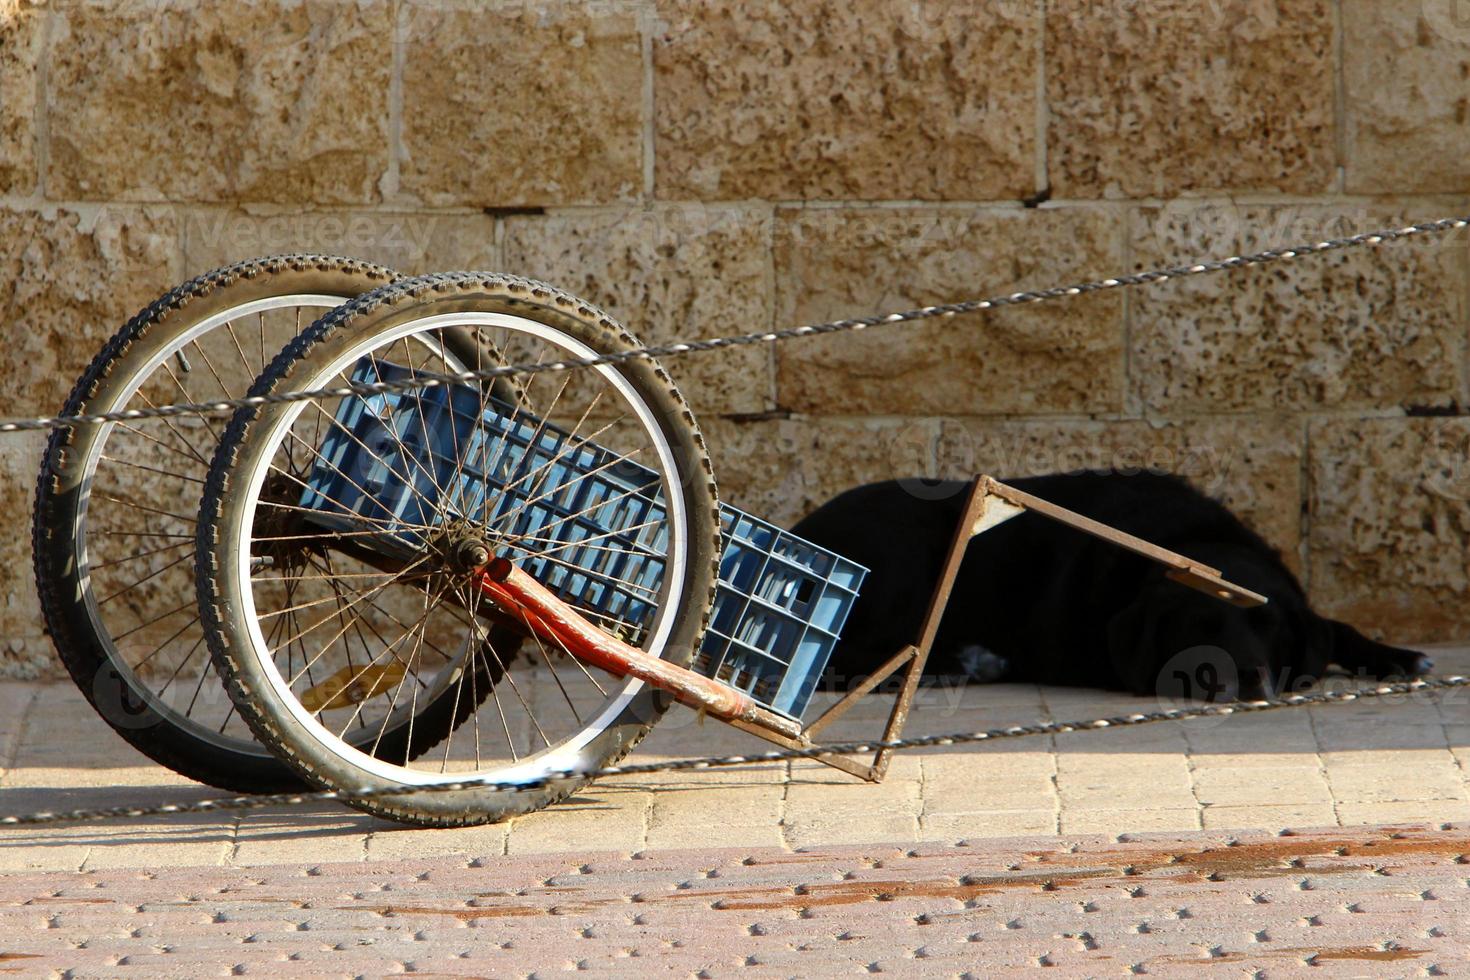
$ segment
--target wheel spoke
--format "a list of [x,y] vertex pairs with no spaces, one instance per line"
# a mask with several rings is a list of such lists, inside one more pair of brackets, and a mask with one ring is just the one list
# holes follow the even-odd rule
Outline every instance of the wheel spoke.
[[[431,458],[427,473],[438,494],[441,508],[445,505],[445,489],[438,484],[432,463],[432,439],[428,430],[421,388],[415,386],[410,392],[417,406],[417,417],[426,452]],[[408,340],[406,336],[400,340],[403,345],[411,379],[416,378],[419,372],[413,362],[412,352],[408,344]],[[449,402],[451,414],[449,429],[454,430],[454,422],[452,416],[452,402]],[[377,372],[376,360],[373,359],[374,371]]]
[[149,466],[132,461],[101,454],[99,459],[117,463],[130,468],[155,473],[160,475],[201,485],[205,483],[203,479],[186,474],[166,470],[156,467]]
[[200,621],[200,617],[197,614],[169,637],[156,646],[152,651],[131,666],[135,674],[143,666],[166,647]]
[[158,438],[132,424],[122,421],[118,421],[112,424],[144,439],[154,444],[167,452],[199,463],[199,457],[194,453],[181,450],[171,443]]
[[[192,457],[207,469],[209,465],[207,460],[192,443],[182,433],[168,416],[161,416],[160,420],[169,431],[173,433],[184,446],[188,455]],[[151,400],[141,389],[137,394],[150,409],[155,409],[159,406]]]
[[97,563],[88,563],[88,570],[94,573],[103,569],[138,560],[162,553],[187,547],[192,547],[194,543],[193,538],[181,541],[151,549],[130,554],[123,557]]
[[197,524],[197,520],[186,516],[125,500],[106,494],[94,491],[92,496],[97,499],[119,504],[136,510],[170,518],[189,524]]
[[156,570],[129,585],[115,591],[97,602],[99,608],[119,596],[126,594],[183,562],[188,561],[193,557],[192,553],[182,555],[168,562]]
[[582,725],[582,719],[572,699],[561,680],[560,675],[536,632],[531,626],[529,617],[523,609],[518,611],[543,659],[551,671],[554,682],[565,700],[578,725]]
[[[194,403],[198,400],[177,377],[165,359],[161,366],[175,387],[183,397],[184,403]],[[219,434],[207,415],[199,415],[199,420],[209,432],[212,442],[216,444],[221,440]]]
[[146,628],[154,625],[174,615],[187,610],[193,610],[197,608],[197,600],[191,600],[164,612],[121,633],[114,634],[113,641],[120,641]]

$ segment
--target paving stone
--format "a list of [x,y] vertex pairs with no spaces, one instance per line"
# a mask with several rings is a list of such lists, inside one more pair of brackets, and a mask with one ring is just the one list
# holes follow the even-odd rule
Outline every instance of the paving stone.
[[832,814],[796,809],[788,813],[784,823],[784,838],[790,846],[837,844],[868,839],[872,834],[863,830],[864,826],[878,828],[878,834],[886,839],[905,841],[917,840],[920,820],[917,815],[891,811],[885,808],[878,812],[864,814],[861,825],[850,815]]
[[1433,801],[1446,800],[1467,801],[1463,771],[1451,761],[1432,765],[1421,764],[1403,768],[1374,765],[1329,765],[1326,771],[1332,798],[1342,803],[1383,803],[1399,801]]
[[1336,824],[1336,815],[1331,803],[1299,803],[1295,804],[1251,804],[1207,806],[1200,814],[1204,829],[1239,829],[1256,828],[1276,830],[1292,827],[1330,826]]
[[1462,192],[1470,179],[1470,169],[1461,150],[1470,128],[1465,112],[1463,81],[1470,69],[1470,20],[1453,0],[1348,0],[1342,5],[1343,45],[1344,124],[1347,191],[1360,193]]
[[1224,803],[1258,805],[1332,803],[1335,787],[1330,787],[1318,765],[1298,767],[1272,767],[1256,766],[1238,769],[1203,765],[1196,763],[1192,773],[1193,792],[1196,798],[1206,806]]
[[1322,758],[1312,751],[1291,752],[1293,751],[1227,752],[1191,745],[1191,765],[1198,769],[1221,770],[1244,770],[1260,768],[1304,768],[1319,767],[1322,763]]
[[[1177,414],[1450,405],[1460,395],[1460,380],[1453,368],[1463,344],[1465,279],[1464,238],[1432,243],[1402,243],[1378,249],[1343,252],[1291,266],[1243,271],[1228,278],[1195,278],[1131,297],[1131,395],[1150,410]],[[1236,255],[1289,243],[1355,233],[1404,222],[1409,215],[1442,210],[1443,203],[1406,201],[1392,205],[1241,205],[1186,200],[1135,211],[1129,236],[1137,269],[1197,260],[1202,255]]]
[[1247,10],[1221,5],[1173,4],[1151,6],[1146,14],[1085,0],[1061,0],[1046,6],[1046,91],[1048,103],[1048,170],[1057,197],[1175,197],[1185,192],[1218,189],[1319,193],[1329,190],[1334,174],[1333,12],[1327,0]]
[[611,848],[632,852],[644,846],[647,829],[647,810],[652,804],[648,794],[629,794],[630,800],[614,807],[597,800],[595,788],[578,793],[589,801],[582,805],[565,802],[554,807],[518,818],[511,823],[506,852],[515,855],[580,848]]
[[[1091,769],[1142,770],[1157,766],[1169,766],[1187,751],[1188,745],[1183,727],[1175,724],[1154,724],[1132,727],[1117,727],[1060,733],[1053,737],[1059,769],[1075,772]],[[1132,714],[1142,707],[1136,700],[1123,707],[1108,707],[1092,712],[1093,716],[1101,715]]]
[[205,10],[174,4],[68,4],[57,8],[47,46],[48,193],[67,200],[259,201],[333,203],[374,201],[387,166],[389,76],[392,65],[390,5],[382,0],[360,3],[314,0],[285,7],[256,1]]
[[[766,250],[770,232],[768,213],[762,210],[689,206],[588,215],[507,219],[504,267],[557,285],[611,313],[643,343],[656,344],[691,338],[747,333],[769,325],[772,311]],[[668,359],[665,365],[699,417],[720,413],[762,413],[774,407],[773,353],[769,348],[757,346]]]
[[1043,771],[1022,775],[1013,773],[1000,778],[986,778],[972,768],[970,772],[952,770],[946,778],[933,771],[925,759],[923,795],[925,817],[941,813],[971,813],[981,811],[1032,810],[1053,806],[1057,797],[1053,773]]
[[499,855],[504,853],[509,833],[509,826],[503,823],[464,828],[427,830],[385,824],[375,829],[366,840],[366,855],[368,860],[386,860],[407,858],[422,854],[428,837],[433,837],[432,846],[436,854],[455,853],[470,855]]
[[1339,802],[1336,807],[1340,824],[1345,827],[1384,823],[1416,823],[1465,820],[1470,814],[1470,802],[1463,800],[1425,800],[1360,803]]
[[1142,830],[1169,829],[1197,829],[1200,825],[1199,813],[1196,808],[1170,808],[1166,803],[1157,808],[1145,809],[1069,809],[1064,806],[1060,820],[1061,833],[1085,833],[1119,826]]
[[235,847],[229,859],[232,864],[242,865],[295,863],[307,860],[340,861],[360,861],[364,859],[371,818],[332,804],[319,804],[313,812],[314,819],[303,826],[298,813],[277,813],[266,811],[248,813],[241,818],[235,839]]
[[[334,806],[248,813],[235,834],[235,814],[188,815],[129,823],[0,828],[0,862],[11,869],[119,866],[76,878],[82,897],[133,887],[139,876],[184,861],[249,863],[252,876],[221,891],[220,867],[181,867],[172,892],[158,896],[140,938],[159,939],[197,927],[186,911],[190,901],[208,900],[231,921],[271,920],[285,900],[331,924],[338,904],[432,905],[441,879],[473,868],[486,902],[517,905],[527,889],[556,886],[563,915],[579,915],[589,887],[616,887],[657,899],[669,865],[652,848],[719,842],[697,874],[684,873],[695,889],[794,886],[811,860],[803,854],[745,863],[758,847],[814,845],[849,862],[842,874],[888,865],[901,877],[962,852],[971,871],[1004,870],[996,839],[1061,830],[1060,850],[1026,857],[1038,870],[1070,867],[1069,848],[1086,844],[1089,830],[1109,831],[1116,878],[1128,853],[1169,846],[1170,836],[1136,831],[1149,826],[1191,827],[1194,813],[1210,828],[1298,828],[1385,819],[1411,823],[1464,816],[1463,801],[1407,798],[1383,809],[1371,801],[1395,796],[1396,751],[1367,746],[1400,745],[1409,768],[1434,775],[1415,796],[1447,796],[1465,784],[1450,744],[1459,736],[1435,708],[1364,701],[1352,706],[1230,718],[1213,725],[1173,724],[899,754],[885,783],[869,786],[815,763],[620,778],[593,784],[566,804],[509,825],[440,832],[397,828]],[[217,794],[156,769],[104,728],[70,685],[43,685],[2,703],[35,702],[0,789],[0,811],[196,799]],[[979,729],[1047,714],[1034,686],[923,691],[911,731]],[[677,723],[675,712],[657,758],[747,750],[758,743],[720,726]],[[1315,748],[1320,739],[1332,768],[1349,767],[1343,793],[1298,805],[1282,802],[1320,773]],[[1046,701],[1089,713],[1125,713],[1135,701],[1098,692],[1046,691]],[[875,726],[885,711],[881,698],[858,707],[855,726]],[[389,873],[395,855],[419,857],[415,874]],[[284,868],[270,863],[335,856],[348,862]],[[880,835],[907,843],[899,850],[862,843]],[[1441,654],[1447,670],[1461,669],[1458,652]],[[1322,838],[1293,832],[1290,847]],[[235,935],[240,923],[224,920],[216,927]],[[838,840],[854,841],[851,850],[832,849]],[[1190,790],[1190,767],[1203,803]]]
[[206,866],[224,863],[234,851],[233,828],[216,820],[202,823],[196,819],[165,818],[138,819],[130,824],[126,837],[115,842],[100,843],[89,850],[83,868],[89,870],[111,867],[155,867],[168,864],[193,863]]
[[[1104,412],[1121,410],[1123,375],[1121,296],[1098,293],[1046,311],[1003,309],[960,322],[941,321],[869,329],[860,333],[808,338],[777,351],[777,402],[781,408],[826,415],[876,414],[871,406],[883,406],[883,415],[925,415]],[[1010,211],[907,209],[782,209],[777,212],[774,249],[777,324],[804,323],[924,306],[974,296],[977,282],[991,295],[1070,279],[1109,275],[1120,266],[1119,218],[1103,209],[1074,208]],[[898,447],[913,456],[913,446]]]
[[[553,0],[528,6],[500,5],[490,7],[412,2],[400,11],[398,32],[403,39],[403,129],[399,184],[402,196],[430,205],[504,206],[597,203],[633,200],[643,187],[641,42],[636,11],[626,5],[581,5]],[[518,37],[519,44],[503,44],[505,37]]]
[[920,832],[924,839],[965,840],[976,837],[1007,836],[1054,833],[1057,829],[1057,810],[1052,808],[1034,809],[976,810],[961,812],[926,812],[920,818]]
[[[1126,802],[1133,799],[1147,799],[1153,805],[1164,807],[1196,806],[1190,790],[1189,773],[1181,758],[1167,764],[1151,765],[1127,765],[1110,771],[1100,770],[1095,767],[1078,770],[1058,769],[1057,790],[1064,810],[1096,810],[1127,809]],[[1058,763],[1066,761],[1064,756]]]
[[0,686],[0,780],[4,780],[4,768],[12,763],[21,743],[29,713],[41,689],[38,685],[23,683],[8,683]]
[[781,844],[782,794],[779,786],[757,787],[714,787],[681,792],[662,788],[654,797],[648,825],[648,847],[668,846],[705,834],[714,835],[723,845],[768,846]]
[[[763,821],[751,823],[721,823],[716,830],[720,842],[751,847],[779,846],[785,842],[781,821]],[[697,835],[700,830],[709,826],[708,820],[690,820],[689,822],[652,824],[647,831],[646,846],[659,848],[681,846]]]
[[873,0],[818,8],[744,5],[733,0],[660,0],[654,48],[656,189],[665,199],[1017,199],[1034,193],[1040,10],[1032,6],[894,5]]

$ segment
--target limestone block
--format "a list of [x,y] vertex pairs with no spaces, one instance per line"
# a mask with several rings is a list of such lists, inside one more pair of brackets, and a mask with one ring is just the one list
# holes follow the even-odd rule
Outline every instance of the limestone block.
[[1397,643],[1443,640],[1470,635],[1470,448],[1470,423],[1462,418],[1366,419],[1323,420],[1312,424],[1309,437],[1311,591],[1325,613]]
[[[1134,291],[1131,301],[1131,393],[1149,408],[1172,412],[1445,406],[1462,397],[1459,365],[1465,350],[1467,250],[1470,236],[1464,231],[1445,237],[1346,250],[1260,268],[1193,278]],[[1444,204],[1408,201],[1398,204],[1243,206],[1181,202],[1137,212],[1130,234],[1136,269],[1245,253],[1389,227],[1444,210]]]
[[[848,415],[891,415],[1117,411],[1122,407],[1123,365],[1122,297],[1115,293],[1080,297],[1038,308],[1009,308],[947,320],[877,327],[854,333],[790,341],[777,354],[777,404],[796,411]],[[890,312],[1111,274],[1121,267],[1119,219],[1102,210],[1073,208],[1001,211],[908,209],[787,209],[778,212],[775,240],[777,326]]]
[[373,261],[408,275],[453,270],[499,270],[502,266],[495,243],[495,219],[485,215],[416,211],[313,211],[269,209],[245,210],[209,208],[191,211],[183,216],[184,254],[188,274],[197,274],[247,257],[294,251],[316,251]]
[[1127,474],[1139,472],[1169,473],[1185,477],[1199,490],[1221,501],[1279,551],[1293,570],[1301,572],[1301,475],[1304,429],[1301,423],[1285,417],[1269,416],[1248,418],[1198,419],[1152,424],[1143,421],[943,420],[936,473],[953,478],[984,472],[1002,479],[1086,470]]
[[[768,221],[762,212],[692,206],[608,214],[508,219],[505,237],[505,269],[548,281],[608,310],[644,343],[653,343],[763,331],[770,324],[771,304],[767,252]],[[713,413],[755,413],[772,408],[774,352],[766,345],[666,358],[665,365],[702,420]]]
[[127,319],[174,284],[177,234],[173,209],[159,208],[104,208],[85,212],[58,210],[47,213],[0,209],[0,313],[7,325],[5,345],[0,345],[0,377],[5,379],[9,414],[50,413],[60,409],[75,380],[104,343]]
[[1015,199],[1034,193],[1040,4],[889,3],[885,2],[771,4],[737,0],[659,0],[660,29],[654,41],[658,196],[677,199]]
[[43,10],[20,0],[0,0],[0,193],[24,195],[33,191],[36,182],[35,141],[35,106]]
[[535,3],[505,5],[408,3],[401,10],[397,29],[404,42],[401,192],[431,205],[537,205],[608,202],[635,198],[643,187],[643,66],[636,11],[624,4]]
[[1055,197],[1169,197],[1190,190],[1223,189],[1316,193],[1328,190],[1335,175],[1332,4],[1327,0],[1284,4],[1247,0],[1202,3],[1168,0],[1121,4],[1079,0],[1059,0],[1046,4],[1046,89],[1048,104],[1048,170]]
[[388,164],[388,92],[392,58],[390,6],[385,0],[298,0],[211,5],[167,0],[157,3],[69,3],[58,8],[48,46],[49,194],[62,199],[317,202],[373,202]]
[[0,560],[9,571],[0,580],[0,677],[11,678],[59,677],[62,669],[44,632],[33,576],[28,528],[34,492],[46,440],[45,434],[7,435],[0,443],[0,505],[14,522],[11,531],[0,540]]
[[[78,376],[105,342],[131,316],[173,284],[177,237],[172,212],[166,209],[111,209],[85,214],[62,210],[47,214],[0,209],[0,315],[8,325],[5,344],[0,349],[0,377],[6,380],[6,415],[52,414],[60,409]],[[27,527],[46,436],[6,437],[0,447],[0,508],[19,522],[0,546],[0,559],[11,572],[0,595],[0,676],[59,676],[60,667],[44,634],[31,573],[30,535],[21,529]]]
[[1470,158],[1464,150],[1470,139],[1470,6],[1460,0],[1343,0],[1346,167],[1347,191],[1356,193],[1464,192],[1470,189]]
[[927,420],[884,420],[796,418],[745,422],[715,419],[702,422],[722,500],[743,508],[759,517],[787,527],[838,492],[863,483],[932,472],[938,422]]

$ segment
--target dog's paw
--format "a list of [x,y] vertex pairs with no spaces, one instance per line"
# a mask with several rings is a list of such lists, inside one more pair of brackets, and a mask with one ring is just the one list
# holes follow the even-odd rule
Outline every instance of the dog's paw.
[[1009,663],[1007,659],[977,645],[963,647],[959,652],[956,659],[966,675],[970,680],[981,683],[991,683],[1000,680],[1009,670]]

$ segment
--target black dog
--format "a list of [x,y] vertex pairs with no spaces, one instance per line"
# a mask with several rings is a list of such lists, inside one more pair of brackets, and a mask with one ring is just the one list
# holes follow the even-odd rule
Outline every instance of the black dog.
[[[1226,509],[1177,477],[1080,473],[1009,481],[1024,491],[1222,570],[1225,578],[1270,598],[1267,605],[1242,610],[1170,580],[1160,565],[1029,511],[971,539],[925,673],[986,681],[1001,679],[1096,687],[1191,698],[1256,700],[1312,684],[1332,665],[1378,677],[1417,675],[1433,667],[1428,657],[1373,641],[1346,624],[1313,613],[1302,588],[1274,550]],[[870,673],[916,637],[966,498],[966,483],[924,484],[919,495],[899,482],[883,482],[846,491],[800,522],[793,532],[872,569],[828,667],[827,684],[843,687]]]

